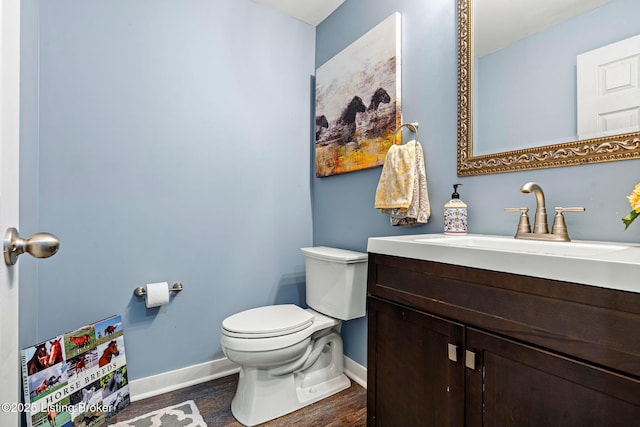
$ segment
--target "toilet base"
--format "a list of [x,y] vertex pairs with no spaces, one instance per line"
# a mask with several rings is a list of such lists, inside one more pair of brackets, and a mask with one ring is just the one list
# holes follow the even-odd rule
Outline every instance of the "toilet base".
[[341,337],[337,334],[332,334],[327,350],[323,352],[315,363],[303,371],[282,375],[271,375],[269,370],[250,367],[241,367],[237,391],[232,401],[231,408],[232,413],[239,422],[246,426],[254,426],[295,411],[316,402],[350,387],[351,381],[343,374],[343,354]]
[[306,388],[297,388],[296,392],[299,402],[303,402],[300,408],[323,399],[337,393],[350,387],[351,383],[349,379],[346,375],[342,374],[315,386],[311,386]]

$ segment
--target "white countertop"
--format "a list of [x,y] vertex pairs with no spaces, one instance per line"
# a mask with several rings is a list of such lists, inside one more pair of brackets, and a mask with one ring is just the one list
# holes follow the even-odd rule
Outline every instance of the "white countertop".
[[442,234],[424,234],[368,238],[368,252],[477,268],[570,282],[607,288],[640,293],[640,244],[587,241],[557,242],[544,242],[515,239],[511,236],[499,236],[472,234],[461,236],[454,236]]

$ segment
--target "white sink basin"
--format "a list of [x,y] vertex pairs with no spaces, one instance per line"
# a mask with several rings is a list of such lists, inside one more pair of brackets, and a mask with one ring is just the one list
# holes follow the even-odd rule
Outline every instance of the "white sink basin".
[[466,235],[468,236],[440,236],[435,238],[415,239],[418,241],[433,244],[441,244],[511,252],[521,252],[550,255],[563,256],[591,256],[616,251],[627,249],[629,247],[620,244],[576,242],[556,242],[540,241],[516,239],[503,236]]
[[640,245],[619,243],[587,241],[551,242],[515,239],[510,236],[477,235],[453,236],[440,234],[397,236],[369,238],[367,250],[370,252],[505,272],[635,292],[640,292]]

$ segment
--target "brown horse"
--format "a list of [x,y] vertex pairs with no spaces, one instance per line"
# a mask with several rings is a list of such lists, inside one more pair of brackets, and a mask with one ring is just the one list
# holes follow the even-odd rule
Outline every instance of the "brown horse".
[[52,406],[47,412],[47,418],[49,423],[51,427],[55,427],[55,421],[57,414],[54,410]]
[[31,394],[36,395],[44,391],[48,388],[48,379],[45,379],[42,384],[33,390],[32,389]]
[[78,336],[73,336],[69,337],[69,343],[73,343],[72,342],[76,345],[76,349],[80,349],[90,344],[90,335],[86,334]]
[[37,345],[33,356],[27,364],[28,375],[31,375],[47,368],[49,356],[46,349],[46,344],[42,343]]
[[52,366],[63,361],[62,348],[60,341],[62,340],[59,338],[54,341],[50,341],[50,355],[48,361],[48,366]]
[[111,325],[104,329],[104,335],[106,336],[110,335],[114,333],[116,329],[116,326],[112,325]]
[[84,353],[76,359],[74,367],[77,375],[79,373],[86,368],[86,353]]
[[116,341],[111,341],[108,345],[100,358],[98,363],[99,367],[105,366],[106,365],[110,363],[113,356],[117,356],[120,354],[119,353]]

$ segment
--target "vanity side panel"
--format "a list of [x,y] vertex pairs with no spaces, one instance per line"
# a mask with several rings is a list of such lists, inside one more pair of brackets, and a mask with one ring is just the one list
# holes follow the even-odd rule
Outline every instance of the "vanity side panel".
[[639,378],[640,374],[640,334],[637,329],[640,319],[640,294],[472,268],[370,253],[368,290],[371,295],[403,304],[447,318],[569,355]]

